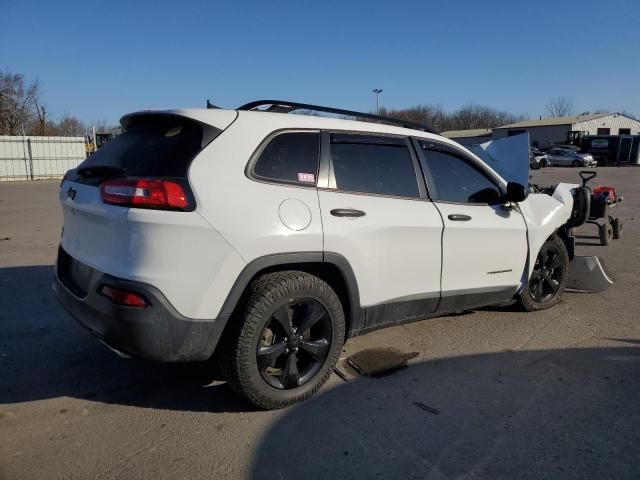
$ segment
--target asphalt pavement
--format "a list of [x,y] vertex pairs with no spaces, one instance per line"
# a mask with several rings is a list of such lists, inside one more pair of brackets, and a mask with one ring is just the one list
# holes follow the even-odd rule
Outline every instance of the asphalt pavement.
[[[406,368],[386,376],[345,381],[335,374],[318,396],[302,404],[276,412],[259,412],[227,390],[208,363],[171,365],[119,358],[80,327],[56,304],[50,285],[62,218],[56,199],[59,181],[0,182],[0,479],[70,479],[367,478],[422,479],[483,478],[640,479],[640,278],[640,223],[634,217],[640,205],[640,168],[599,168],[596,183],[615,185],[626,198],[614,213],[624,220],[624,236],[607,247],[599,246],[596,227],[587,225],[578,231],[578,253],[601,255],[615,279],[613,288],[597,294],[566,293],[558,307],[545,311],[526,314],[513,307],[489,308],[390,328],[348,341],[344,356],[370,348],[392,347],[417,354]],[[547,168],[533,173],[536,183],[577,182],[576,169]]]

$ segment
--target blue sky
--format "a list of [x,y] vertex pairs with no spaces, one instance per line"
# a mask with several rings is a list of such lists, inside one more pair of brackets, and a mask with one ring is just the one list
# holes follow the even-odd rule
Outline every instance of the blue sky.
[[545,113],[545,105],[552,96],[564,95],[573,98],[577,111],[603,109],[640,113],[640,4],[639,0],[583,1],[403,1],[385,2],[373,1],[201,2],[189,1],[55,1],[3,0],[0,12],[0,68],[21,73],[42,83],[42,95],[50,111],[58,116],[66,112],[86,121],[103,119],[114,123],[125,112],[146,108],[203,106],[207,97],[223,107],[234,107],[256,98],[282,98],[360,110],[375,109],[372,88],[384,88],[380,103],[388,107],[405,107],[420,103],[434,103],[451,110],[470,102],[535,117]]

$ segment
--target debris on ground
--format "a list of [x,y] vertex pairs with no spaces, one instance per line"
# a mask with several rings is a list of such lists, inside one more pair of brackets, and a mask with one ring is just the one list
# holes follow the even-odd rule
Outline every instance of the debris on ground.
[[347,358],[348,365],[361,375],[372,377],[381,377],[392,373],[407,366],[407,361],[417,356],[419,352],[403,352],[393,348],[375,348],[373,349],[368,349],[357,352]]
[[350,381],[355,379],[360,376],[358,372],[350,366],[348,362],[347,357],[341,357],[338,361],[334,369],[335,373],[344,381]]

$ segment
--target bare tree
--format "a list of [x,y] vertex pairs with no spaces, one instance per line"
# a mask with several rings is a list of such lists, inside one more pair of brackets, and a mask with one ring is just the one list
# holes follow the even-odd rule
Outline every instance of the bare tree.
[[35,109],[38,104],[39,89],[39,85],[36,80],[26,85],[24,75],[0,71],[0,135],[18,135],[33,121],[36,115]]
[[558,97],[550,100],[549,101],[546,106],[547,111],[551,117],[563,117],[572,115],[574,112],[574,104],[572,99],[562,96]]
[[492,128],[523,120],[524,115],[517,115],[497,110],[487,106],[469,104],[453,112],[446,112],[438,105],[421,105],[399,110],[380,107],[380,114],[387,116],[430,125],[439,131],[471,129]]
[[47,125],[46,114],[48,113],[44,105],[39,105],[36,99],[34,102],[40,127],[40,135],[44,136],[47,131]]
[[64,136],[84,136],[86,127],[82,122],[75,117],[65,113],[62,117],[57,123],[56,128],[57,134]]
[[121,127],[118,125],[109,124],[108,120],[102,119],[92,121],[89,125],[93,125],[98,133],[110,133],[119,134],[121,131]]

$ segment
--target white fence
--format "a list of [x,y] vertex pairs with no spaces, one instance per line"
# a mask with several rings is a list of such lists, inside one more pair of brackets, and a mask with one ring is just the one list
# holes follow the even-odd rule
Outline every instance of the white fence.
[[83,137],[18,136],[0,136],[0,181],[19,180],[29,180],[62,177],[67,170],[74,168],[86,158],[85,141]]

